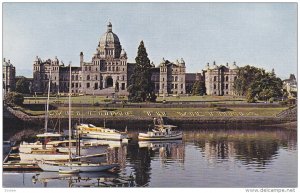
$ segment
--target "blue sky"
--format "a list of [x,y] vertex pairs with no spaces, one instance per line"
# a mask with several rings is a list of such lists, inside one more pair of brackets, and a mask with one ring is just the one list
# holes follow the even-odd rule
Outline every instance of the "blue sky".
[[202,70],[207,62],[211,63],[215,60],[217,64],[236,61],[238,66],[243,66],[248,64],[264,68],[270,72],[273,67],[277,75],[282,78],[287,78],[291,72],[297,75],[297,3],[291,3],[3,3],[3,57],[10,59],[17,69],[17,75],[24,75],[32,78],[32,63],[37,55],[44,59],[52,58],[56,56],[66,64],[71,60],[73,65],[79,66],[79,54],[82,50],[86,61],[90,61],[101,36],[106,30],[106,26],[109,20],[113,23],[113,32],[117,34],[123,47],[126,51],[130,62],[134,62],[140,40],[144,41],[150,60],[158,65],[163,57],[173,62],[178,58],[184,58],[187,68],[187,72],[198,72]]

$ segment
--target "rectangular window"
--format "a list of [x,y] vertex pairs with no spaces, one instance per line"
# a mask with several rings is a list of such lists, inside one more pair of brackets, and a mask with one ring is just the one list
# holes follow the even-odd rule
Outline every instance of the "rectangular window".
[[90,88],[90,83],[87,83],[86,86],[88,88]]

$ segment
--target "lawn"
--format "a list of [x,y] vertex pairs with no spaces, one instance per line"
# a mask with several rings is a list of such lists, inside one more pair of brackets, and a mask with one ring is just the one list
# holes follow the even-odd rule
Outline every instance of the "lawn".
[[[233,103],[231,102],[238,103],[244,103],[245,99],[240,97],[224,96],[184,96],[176,97],[174,96],[164,97],[159,97],[157,98],[157,102],[162,102],[163,100],[170,101],[174,101],[178,102],[183,101],[193,101],[212,102],[220,102]],[[113,98],[108,98],[104,96],[97,96],[88,95],[84,96],[73,96],[72,99],[72,103],[75,104],[90,104],[107,102],[111,102]],[[25,97],[24,104],[45,104],[46,102],[47,97]],[[63,96],[65,97],[50,97],[50,103],[54,103],[67,104],[68,102],[68,97]],[[117,100],[123,101],[122,100],[128,101],[128,97],[123,96],[119,96]]]

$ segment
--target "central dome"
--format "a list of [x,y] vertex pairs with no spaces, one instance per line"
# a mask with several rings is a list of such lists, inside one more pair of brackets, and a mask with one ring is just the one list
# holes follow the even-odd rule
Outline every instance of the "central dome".
[[106,46],[104,45],[113,44],[119,44],[120,42],[118,36],[112,32],[112,25],[109,21],[109,24],[107,26],[107,32],[106,32],[101,36],[100,40],[100,44]]

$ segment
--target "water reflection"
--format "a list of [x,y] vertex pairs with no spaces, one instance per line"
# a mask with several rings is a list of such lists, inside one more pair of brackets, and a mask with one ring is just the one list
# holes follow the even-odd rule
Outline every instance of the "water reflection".
[[152,158],[154,158],[158,157],[164,165],[170,161],[178,161],[178,162],[183,164],[184,162],[184,145],[182,140],[171,140],[169,141],[142,141],[138,142],[139,148],[146,148],[149,152]]
[[209,163],[216,163],[224,161],[232,160],[241,161],[242,164],[248,166],[253,164],[253,168],[257,168],[264,169],[266,165],[267,165],[275,159],[278,153],[279,147],[284,147],[291,150],[295,150],[297,146],[297,138],[296,131],[292,130],[288,131],[277,130],[273,131],[242,130],[244,131],[236,130],[225,130],[221,131],[211,130],[204,130],[200,131],[189,131],[185,132],[185,142],[192,142],[195,146],[199,147],[200,151],[204,154]]
[[36,174],[32,176],[32,183],[35,184],[40,183],[44,186],[42,187],[47,187],[49,183],[53,182],[50,187],[54,184],[55,184],[55,181],[65,182],[66,183],[68,187],[134,187],[135,185],[132,176],[120,176],[117,174],[110,172],[92,172],[76,174],[60,174],[56,172],[42,172]]
[[[285,187],[297,185],[297,130],[274,129],[270,129],[244,130],[201,129],[189,130],[185,129],[183,140],[156,142],[140,142],[136,140],[137,132],[130,132],[133,139],[130,143],[126,144],[114,141],[115,142],[97,140],[93,143],[109,146],[107,150],[108,154],[106,158],[100,158],[111,163],[120,163],[120,169],[115,173],[97,173],[96,176],[86,176],[91,174],[81,174],[73,176],[62,176],[56,173],[53,177],[53,173],[42,172],[31,179],[32,181],[31,185],[53,187],[65,187],[70,186],[75,187],[88,186],[107,185],[111,183],[111,179],[119,178],[121,176],[133,176],[135,186],[163,187],[253,187],[262,186]],[[4,176],[3,186],[13,185],[12,180],[17,180],[17,178],[9,178],[9,176]],[[264,179],[259,181],[254,179]]]

